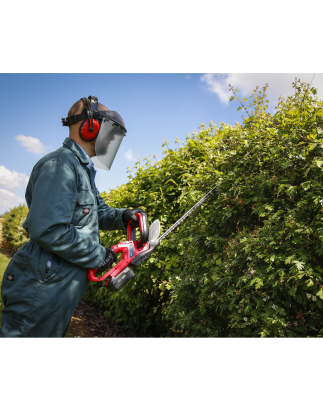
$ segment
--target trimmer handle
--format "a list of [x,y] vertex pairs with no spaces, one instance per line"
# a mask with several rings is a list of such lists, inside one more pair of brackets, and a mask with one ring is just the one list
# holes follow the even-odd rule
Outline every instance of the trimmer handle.
[[[146,214],[138,213],[134,214],[137,216],[139,223],[140,235],[140,239],[137,241],[141,244],[143,244],[147,242],[149,238],[148,219]],[[136,228],[131,228],[130,223],[134,220],[130,220],[128,223],[127,228],[127,240],[130,241],[135,241]]]
[[[109,271],[98,277],[95,274],[97,270],[89,268],[88,271],[88,277],[90,281],[99,282],[106,280],[105,284],[111,292],[117,291],[131,279],[134,275],[133,271],[127,266],[133,261],[137,255],[145,252],[150,249],[150,245],[148,241],[149,237],[148,220],[146,214],[136,213],[139,222],[140,238],[137,242],[135,239],[135,228],[129,227],[132,220],[128,222],[127,229],[127,241],[124,241],[116,245],[110,247],[116,254],[121,253],[121,260],[113,267]],[[139,260],[137,259],[135,265],[139,265]]]

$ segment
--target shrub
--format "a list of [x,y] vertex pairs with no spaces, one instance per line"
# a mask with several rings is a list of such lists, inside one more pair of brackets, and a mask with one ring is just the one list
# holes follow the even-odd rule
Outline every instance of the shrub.
[[[161,160],[154,163],[151,157],[144,159],[144,163],[137,162],[135,168],[136,176],[129,175],[130,182],[112,190],[108,193],[100,193],[110,207],[128,208],[141,207],[147,212],[150,226],[152,221],[158,218],[160,220],[162,229],[167,228],[175,222],[182,211],[179,198],[186,183],[182,176],[186,173],[190,173],[196,168],[195,161],[190,156],[186,149],[182,148],[177,151],[164,149],[165,156]],[[157,308],[168,298],[168,291],[161,288],[161,282],[166,280],[165,269],[176,254],[176,249],[165,240],[155,253],[139,267],[134,269],[136,277],[132,280],[117,293],[111,295],[102,283],[91,283],[86,294],[86,298],[104,308],[107,316],[112,316],[115,320],[123,323],[125,328],[132,330],[142,329],[154,335],[159,335],[167,332],[170,326],[166,320],[162,321],[161,310]],[[126,235],[121,232],[101,232],[101,241],[104,246],[110,246],[126,239]],[[174,261],[171,267],[177,266]],[[166,139],[163,146],[167,146]]]
[[[156,218],[161,220],[163,229],[167,228],[217,183],[219,192],[209,199],[165,239],[153,255],[135,270],[136,276],[119,293],[109,294],[102,284],[92,283],[88,289],[87,298],[105,308],[107,314],[122,322],[130,329],[142,328],[156,335],[174,335],[191,337],[232,336],[322,336],[323,262],[322,251],[323,231],[322,186],[323,146],[323,103],[316,98],[317,90],[299,81],[294,82],[295,95],[284,99],[280,97],[274,117],[269,113],[265,86],[262,92],[256,88],[247,107],[236,96],[234,88],[232,99],[237,98],[246,113],[242,123],[232,126],[222,123],[218,129],[212,122],[208,128],[203,125],[176,151],[165,149],[163,159],[153,164],[148,157],[145,164],[136,163],[136,176],[130,176],[129,183],[102,195],[108,204],[117,207],[143,207],[147,212],[151,223]],[[101,232],[102,242],[106,247],[125,239],[123,234],[112,232]]]
[[[198,171],[204,178],[196,175],[190,180],[195,189],[186,190],[187,201],[195,201],[215,183],[211,173],[216,173],[219,186],[219,195],[199,209],[198,218],[190,219],[190,224],[182,227],[183,246],[186,250],[180,275],[172,277],[170,298],[164,306],[163,313],[172,324],[173,334],[188,336],[289,337],[322,335],[323,263],[323,199],[322,195],[323,135],[323,104],[316,97],[317,90],[299,81],[294,82],[295,96],[280,99],[274,116],[267,112],[266,87],[261,92],[255,89],[250,105],[244,108],[248,115],[243,122],[232,127],[222,124],[218,130],[204,129],[195,138],[196,150],[206,152],[210,162],[201,165]],[[175,244],[177,237],[170,240]]]
[[29,236],[22,226],[27,216],[28,212],[28,207],[24,205],[20,205],[13,208],[7,213],[3,215],[4,220],[3,223],[3,236],[9,243],[11,247],[11,253],[13,254],[21,247],[29,241]]

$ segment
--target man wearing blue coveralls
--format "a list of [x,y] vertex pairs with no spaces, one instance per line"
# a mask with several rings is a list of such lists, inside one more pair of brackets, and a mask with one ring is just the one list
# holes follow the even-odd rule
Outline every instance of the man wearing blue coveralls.
[[112,249],[106,248],[100,244],[99,230],[124,230],[128,221],[139,222],[135,214],[144,210],[139,209],[124,209],[110,208],[100,196],[94,182],[96,172],[93,166],[109,170],[126,131],[124,121],[117,112],[109,110],[99,102],[95,96],[81,99],[72,106],[66,118],[62,120],[64,125],[69,126],[69,138],[66,138],[61,148],[45,156],[34,166],[27,187],[25,196],[29,212],[23,227],[29,233],[30,241],[15,254],[5,271],[2,284],[1,293],[5,307],[2,313],[2,325],[0,331],[0,337],[64,337],[68,329],[71,317],[89,283],[87,276],[88,268],[98,269],[98,272],[107,271],[117,259]]

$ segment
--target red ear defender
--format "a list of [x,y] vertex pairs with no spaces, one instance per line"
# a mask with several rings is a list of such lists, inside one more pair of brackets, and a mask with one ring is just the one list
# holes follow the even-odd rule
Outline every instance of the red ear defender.
[[[81,138],[87,141],[91,141],[95,139],[97,136],[100,129],[100,124],[98,120],[94,119],[86,119],[81,123],[79,131],[79,134]],[[89,122],[92,127],[93,131],[89,131]]]

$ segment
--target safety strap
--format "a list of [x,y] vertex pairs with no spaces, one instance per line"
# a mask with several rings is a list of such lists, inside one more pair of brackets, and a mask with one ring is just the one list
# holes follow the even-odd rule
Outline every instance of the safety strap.
[[69,127],[74,124],[80,121],[84,120],[88,118],[86,109],[83,109],[82,113],[77,115],[72,115],[66,118],[62,118],[62,122],[63,126],[67,126]]
[[82,111],[82,113],[78,115],[73,115],[66,118],[62,118],[62,122],[63,126],[67,126],[69,127],[74,124],[80,121],[88,119],[92,119],[92,128],[89,121],[89,131],[93,131],[93,112],[97,111],[98,107],[98,101],[97,97],[93,96],[89,96],[88,98],[84,97],[80,99],[84,102],[85,107]]

